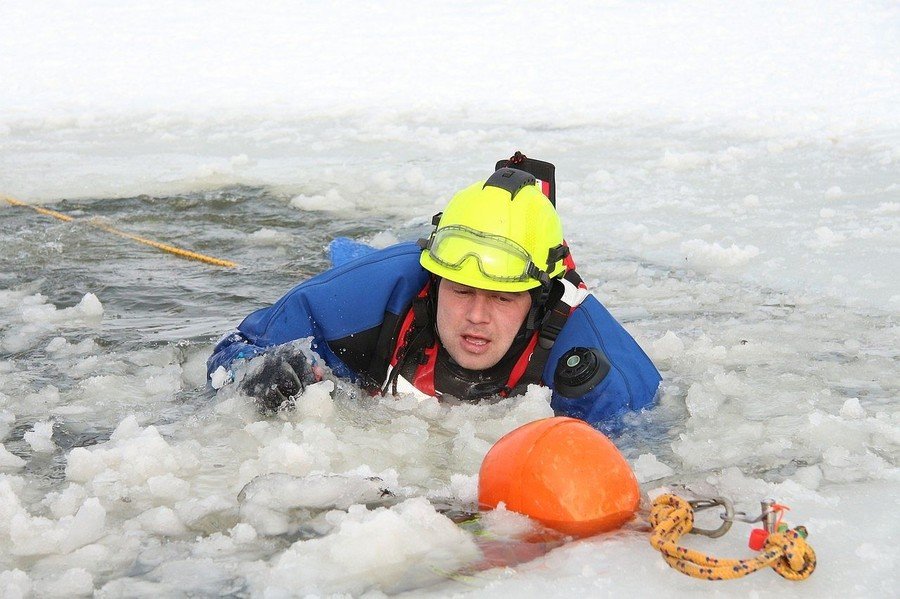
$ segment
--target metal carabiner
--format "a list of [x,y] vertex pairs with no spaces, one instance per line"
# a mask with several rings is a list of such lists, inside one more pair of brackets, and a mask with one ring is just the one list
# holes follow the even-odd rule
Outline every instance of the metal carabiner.
[[748,516],[745,512],[735,512],[731,519],[734,520],[753,524],[761,521],[766,531],[770,533],[776,532],[776,528],[778,520],[778,512],[775,508],[775,499],[764,499],[760,501],[761,507],[760,515],[755,517]]
[[734,518],[734,510],[732,502],[728,499],[723,497],[714,497],[692,500],[688,501],[695,512],[713,508],[720,506],[724,508],[724,513],[719,515],[724,522],[717,529],[705,529],[694,526],[690,532],[692,534],[696,534],[713,538],[719,538],[728,532],[732,525]]

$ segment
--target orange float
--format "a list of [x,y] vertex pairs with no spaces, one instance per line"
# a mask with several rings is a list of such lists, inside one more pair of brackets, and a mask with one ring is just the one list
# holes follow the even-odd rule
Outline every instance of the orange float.
[[502,501],[509,510],[524,514],[549,527],[570,535],[582,537],[616,529],[633,517],[639,503],[640,495],[638,483],[627,461],[608,438],[582,420],[564,417],[555,417],[536,421],[517,428],[503,437],[489,450],[482,463],[479,476],[479,501],[482,507],[493,509]]

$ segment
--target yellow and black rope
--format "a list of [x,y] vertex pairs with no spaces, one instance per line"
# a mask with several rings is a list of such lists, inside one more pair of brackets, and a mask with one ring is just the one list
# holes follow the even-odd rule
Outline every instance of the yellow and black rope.
[[802,580],[808,578],[816,568],[816,555],[804,538],[804,534],[796,528],[782,532],[771,533],[766,540],[761,553],[753,559],[721,559],[678,545],[679,538],[692,530],[694,523],[694,511],[688,500],[667,493],[655,499],[651,507],[650,520],[652,531],[650,542],[653,547],[661,552],[667,563],[676,570],[693,577],[711,580],[723,580],[739,578],[766,567],[771,567],[780,575],[791,580]]

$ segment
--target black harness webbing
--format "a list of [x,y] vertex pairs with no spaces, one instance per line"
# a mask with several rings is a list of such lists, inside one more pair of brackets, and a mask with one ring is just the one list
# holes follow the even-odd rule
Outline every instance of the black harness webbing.
[[[397,379],[406,366],[409,359],[414,358],[417,365],[425,358],[424,349],[433,345],[435,341],[433,310],[434,301],[433,294],[437,292],[437,286],[430,280],[413,302],[410,309],[413,313],[413,317],[409,327],[404,333],[399,330],[395,333],[397,339],[389,345],[390,349],[388,355],[387,366],[391,365],[391,357],[396,347],[397,355],[397,361],[394,365],[390,375],[381,388],[381,393],[386,394],[389,387],[392,394],[397,395]],[[399,324],[401,329],[403,320]]]

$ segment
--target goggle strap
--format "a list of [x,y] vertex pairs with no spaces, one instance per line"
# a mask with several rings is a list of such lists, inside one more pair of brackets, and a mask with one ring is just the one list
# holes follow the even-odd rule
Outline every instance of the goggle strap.
[[532,278],[540,282],[543,288],[549,287],[551,284],[549,274],[539,269],[533,262],[529,262],[527,270],[527,274]]
[[421,238],[417,240],[417,244],[421,249],[426,250],[430,249],[433,243],[434,237],[437,232],[437,228],[441,219],[443,212],[439,212],[432,216],[431,224],[435,227],[432,231],[428,239]]

